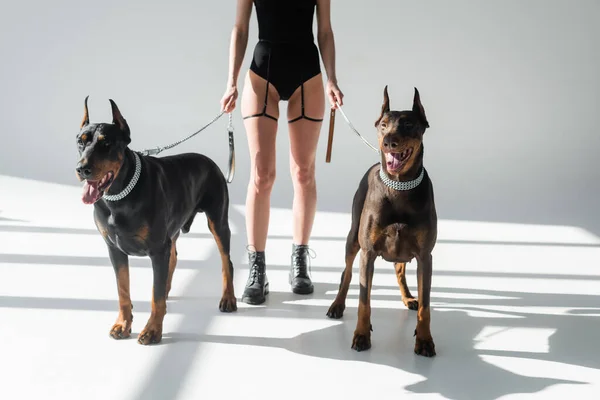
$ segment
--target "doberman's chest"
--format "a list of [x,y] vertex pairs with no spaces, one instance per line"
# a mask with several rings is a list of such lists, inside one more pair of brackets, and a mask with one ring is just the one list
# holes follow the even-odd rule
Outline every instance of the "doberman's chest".
[[423,244],[426,231],[423,227],[416,226],[398,222],[387,224],[376,224],[371,227],[369,236],[370,242],[376,254],[389,262],[409,262],[420,254]]
[[398,205],[388,201],[381,201],[364,209],[361,217],[359,241],[362,249],[369,249],[388,262],[410,262],[413,258],[417,257],[427,248],[431,230],[431,223],[426,210],[416,210],[405,205]]
[[96,216],[96,225],[107,243],[116,247],[126,254],[133,256],[147,256],[149,249],[149,239],[150,233],[148,225],[140,219],[120,214],[109,214]]

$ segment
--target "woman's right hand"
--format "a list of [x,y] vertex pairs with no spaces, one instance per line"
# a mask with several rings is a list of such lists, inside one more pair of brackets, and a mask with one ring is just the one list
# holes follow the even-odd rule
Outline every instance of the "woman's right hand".
[[330,79],[327,83],[326,92],[329,98],[332,109],[337,109],[339,104],[341,107],[343,104],[343,99],[344,95],[339,88],[336,81]]
[[237,86],[228,86],[220,102],[221,106],[221,111],[228,113],[232,112],[235,108],[238,95]]

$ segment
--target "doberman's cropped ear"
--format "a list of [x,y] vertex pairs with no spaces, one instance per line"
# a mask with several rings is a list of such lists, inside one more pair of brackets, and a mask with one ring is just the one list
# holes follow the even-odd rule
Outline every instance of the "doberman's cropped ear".
[[80,129],[81,129],[89,124],[89,118],[88,105],[88,101],[89,95],[85,97],[84,104],[84,115],[81,122]]
[[118,127],[125,135],[128,142],[130,139],[130,130],[128,125],[115,102],[111,99],[109,99],[111,106],[113,119],[112,123]]
[[112,123],[118,126],[121,130],[124,130],[128,128],[126,120],[123,117],[118,107],[115,102],[111,99],[109,99],[110,105],[111,103],[112,115],[113,119]]
[[388,86],[386,85],[384,89],[384,100],[382,106],[381,113],[379,117],[375,122],[375,126],[376,128],[379,124],[385,113],[390,111],[390,106],[389,102],[388,89],[387,91]]
[[415,91],[414,95],[413,106],[412,111],[418,114],[421,121],[425,126],[427,128],[429,128],[429,124],[427,118],[425,114],[424,108],[422,104],[420,99],[420,95],[418,90],[415,86]]

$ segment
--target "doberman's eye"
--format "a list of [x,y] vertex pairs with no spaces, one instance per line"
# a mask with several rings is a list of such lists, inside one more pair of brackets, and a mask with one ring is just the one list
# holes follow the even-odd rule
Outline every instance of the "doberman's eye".
[[388,126],[387,125],[385,122],[381,122],[380,127],[384,129]]

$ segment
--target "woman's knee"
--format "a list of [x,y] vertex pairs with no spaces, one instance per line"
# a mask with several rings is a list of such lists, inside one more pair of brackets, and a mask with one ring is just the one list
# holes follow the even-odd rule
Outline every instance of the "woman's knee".
[[274,184],[276,176],[276,172],[275,167],[256,167],[252,182],[256,191],[259,193],[270,193]]
[[311,186],[315,184],[315,167],[314,163],[304,165],[294,165],[292,168],[292,179],[294,184],[302,187],[306,187]]

